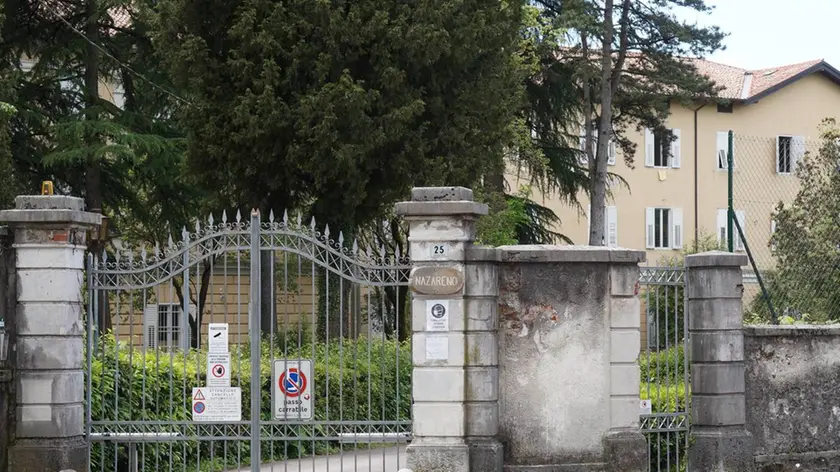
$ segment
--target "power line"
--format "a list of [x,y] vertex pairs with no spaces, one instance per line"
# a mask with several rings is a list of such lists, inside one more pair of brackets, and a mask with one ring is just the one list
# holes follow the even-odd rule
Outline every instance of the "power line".
[[157,84],[132,68],[114,56],[103,47],[90,39],[82,32],[80,31],[67,20],[52,6],[48,2],[42,3],[76,34],[92,45],[105,55],[120,65],[132,74],[140,78],[155,88],[161,91],[179,101],[190,106],[194,106],[192,103],[176,94]]

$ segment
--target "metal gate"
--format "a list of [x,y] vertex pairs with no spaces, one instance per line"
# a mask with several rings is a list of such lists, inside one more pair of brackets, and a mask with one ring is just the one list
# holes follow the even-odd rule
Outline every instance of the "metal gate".
[[111,251],[88,259],[86,337],[86,421],[92,472],[145,471],[346,471],[397,470],[406,462],[402,445],[411,439],[411,359],[408,279],[410,266],[398,249],[360,248],[358,242],[348,243],[340,233],[334,242],[327,227],[322,234],[314,227],[289,218],[261,220],[256,211],[249,219],[208,219],[175,243],[170,236],[165,248]]
[[686,310],[687,300],[685,290],[685,269],[666,267],[643,267],[640,272],[641,300],[643,320],[642,353],[640,357],[642,410],[640,420],[641,429],[648,441],[649,471],[683,472],[687,469],[690,391],[688,353],[687,349],[688,333]]

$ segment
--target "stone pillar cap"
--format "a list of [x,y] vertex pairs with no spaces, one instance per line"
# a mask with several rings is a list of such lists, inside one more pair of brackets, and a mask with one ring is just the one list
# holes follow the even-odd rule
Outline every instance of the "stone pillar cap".
[[711,251],[702,253],[685,256],[685,268],[712,267],[741,267],[747,265],[748,259],[746,255],[741,254],[737,254],[721,251]]
[[397,214],[406,217],[441,217],[452,216],[475,217],[488,214],[488,208],[486,204],[473,201],[473,191],[463,187],[420,187],[412,189],[412,201],[396,203],[395,210]]
[[101,225],[103,215],[84,211],[84,201],[77,197],[53,195],[25,195],[16,197],[15,201],[16,205],[15,209],[0,211],[0,223],[7,224],[11,226],[24,226],[36,224],[72,224],[86,226],[96,226]]

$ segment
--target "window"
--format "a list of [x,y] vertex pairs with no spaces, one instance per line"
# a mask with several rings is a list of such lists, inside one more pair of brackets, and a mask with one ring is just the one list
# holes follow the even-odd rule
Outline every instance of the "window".
[[649,129],[645,129],[645,165],[648,167],[667,168],[665,167],[679,168],[681,161],[681,134],[679,129],[673,129],[669,130],[672,135],[670,145],[666,145],[667,140],[665,133],[655,133]]
[[728,170],[728,161],[729,135],[728,131],[718,131],[716,137],[717,170]]
[[[579,140],[579,145],[578,149],[582,152],[580,162],[581,165],[586,165],[588,162],[588,157],[586,153],[585,134],[585,129],[581,128]],[[616,159],[616,146],[614,141],[610,138],[607,151],[608,155],[607,165],[615,165]],[[597,153],[598,139],[599,134],[598,130],[593,130],[593,154]]]
[[[726,247],[728,243],[728,228],[727,209],[719,209],[717,215],[717,227],[718,241],[722,247]],[[734,250],[739,251],[743,251],[745,247],[737,228],[733,222],[733,242]],[[744,211],[739,210],[735,210],[735,215],[739,225],[746,238],[747,230]]]
[[682,247],[683,243],[683,223],[682,210],[675,208],[646,208],[646,247],[649,249],[677,249]]
[[717,104],[717,112],[720,113],[732,113],[733,111],[733,106],[731,102],[727,102],[729,103],[723,103]]
[[[617,234],[617,208],[614,206],[606,206],[604,210],[604,239],[602,240],[602,244],[609,247],[618,247]],[[591,226],[591,218],[587,217],[587,234],[588,236]]]
[[798,161],[804,156],[805,146],[804,137],[798,136],[777,136],[776,143],[776,171],[780,174],[790,174],[794,172]]
[[[167,347],[165,348],[178,348],[187,346],[190,340],[183,337],[184,329],[183,330],[182,308],[179,304],[167,303],[147,305],[144,312],[144,343],[145,347],[150,348]],[[195,311],[195,307],[190,305],[191,316]]]

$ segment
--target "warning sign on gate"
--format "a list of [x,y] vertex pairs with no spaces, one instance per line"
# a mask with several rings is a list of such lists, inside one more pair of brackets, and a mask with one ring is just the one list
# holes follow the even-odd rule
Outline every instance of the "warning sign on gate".
[[273,377],[272,402],[275,419],[292,419],[311,420],[313,416],[313,407],[312,364],[311,360],[274,360]]
[[230,354],[226,353],[222,354],[208,353],[207,358],[207,370],[206,383],[208,387],[230,387],[231,383],[230,378]]
[[241,421],[241,391],[239,387],[228,388],[198,387],[193,389],[192,400],[192,417],[194,422],[224,422]]

